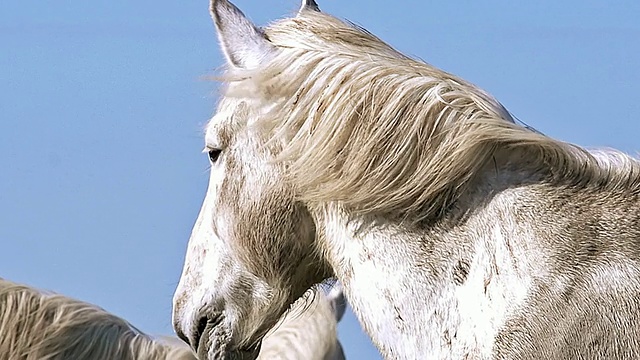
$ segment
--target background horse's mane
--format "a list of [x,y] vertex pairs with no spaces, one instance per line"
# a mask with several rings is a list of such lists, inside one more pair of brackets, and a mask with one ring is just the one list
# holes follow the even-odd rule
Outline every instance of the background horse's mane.
[[299,190],[301,199],[312,202],[339,201],[349,210],[360,215],[383,215],[418,220],[436,217],[463,192],[471,180],[494,156],[498,149],[525,149],[529,164],[543,166],[553,172],[550,178],[584,186],[637,186],[638,163],[623,154],[594,155],[575,146],[555,140],[516,124],[501,104],[476,86],[427,64],[406,57],[365,30],[319,12],[303,10],[297,17],[281,20],[265,28],[265,34],[278,51],[257,69],[229,69],[225,75],[227,97],[245,99],[259,117],[257,127],[282,148],[279,159],[289,162],[290,179]]
[[137,360],[150,359],[195,359],[187,345],[180,342],[171,342],[152,338],[142,333],[126,321],[93,305],[61,295],[45,292],[23,285],[0,279],[0,359],[48,360],[53,359],[98,359]]

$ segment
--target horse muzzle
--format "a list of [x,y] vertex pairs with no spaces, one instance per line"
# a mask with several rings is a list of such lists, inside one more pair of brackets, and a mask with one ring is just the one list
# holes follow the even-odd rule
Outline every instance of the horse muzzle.
[[185,323],[178,318],[174,318],[174,328],[178,337],[187,342],[200,360],[253,360],[257,359],[261,348],[261,343],[248,348],[238,348],[233,345],[232,332],[229,327],[223,312],[203,311]]

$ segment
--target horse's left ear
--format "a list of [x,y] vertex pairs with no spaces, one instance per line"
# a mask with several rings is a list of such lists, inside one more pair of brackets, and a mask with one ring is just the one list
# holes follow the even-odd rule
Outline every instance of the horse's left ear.
[[211,15],[215,24],[222,50],[230,64],[236,67],[249,69],[258,67],[263,61],[273,55],[277,50],[268,40],[261,29],[256,26],[234,5],[226,0],[211,0],[210,7]]
[[347,302],[344,292],[343,287],[341,282],[337,281],[333,286],[326,296],[330,304],[332,309],[335,316],[336,322],[339,322],[342,318],[346,310]]
[[302,0],[302,3],[299,13],[303,11],[313,11],[320,12],[320,9],[316,2],[313,0]]

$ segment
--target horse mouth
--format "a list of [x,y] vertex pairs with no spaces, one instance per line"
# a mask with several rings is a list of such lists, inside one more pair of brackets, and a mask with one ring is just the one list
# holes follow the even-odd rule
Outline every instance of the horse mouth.
[[260,352],[261,344],[255,346],[247,349],[240,349],[232,352],[227,355],[227,360],[256,360],[258,357]]
[[222,316],[211,320],[202,321],[198,326],[201,330],[199,339],[196,339],[197,348],[195,349],[198,359],[205,360],[257,360],[261,347],[260,343],[250,348],[246,348],[234,349],[231,344],[231,340],[230,331],[223,321]]

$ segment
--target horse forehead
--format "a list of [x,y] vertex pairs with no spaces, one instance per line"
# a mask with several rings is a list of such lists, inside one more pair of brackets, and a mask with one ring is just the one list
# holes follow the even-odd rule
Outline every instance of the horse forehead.
[[253,116],[250,107],[244,99],[226,97],[222,95],[216,112],[207,124],[205,132],[205,139],[208,145],[213,147],[224,148],[228,146],[235,137],[236,133],[246,126],[250,121]]
[[233,122],[232,124],[233,114],[226,111],[218,111],[210,120],[207,125],[205,131],[205,141],[208,146],[216,148],[223,148],[229,145],[231,141],[233,133]]

